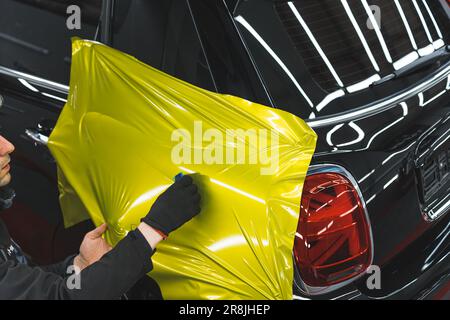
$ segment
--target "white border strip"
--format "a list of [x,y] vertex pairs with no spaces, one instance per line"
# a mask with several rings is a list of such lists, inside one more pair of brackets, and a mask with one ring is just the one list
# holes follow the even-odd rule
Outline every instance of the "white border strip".
[[63,93],[68,94],[69,90],[69,87],[65,85],[55,82],[51,81],[35,76],[25,73],[4,67],[5,66],[0,66],[0,73],[9,76],[11,76],[24,79],[33,84],[36,85],[49,89]]

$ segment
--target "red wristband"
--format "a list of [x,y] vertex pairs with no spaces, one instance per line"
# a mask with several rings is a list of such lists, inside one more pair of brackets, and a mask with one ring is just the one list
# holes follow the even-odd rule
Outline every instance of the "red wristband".
[[152,227],[158,234],[162,236],[163,240],[167,239],[168,235],[167,235],[163,232],[158,229],[157,229],[153,227]]

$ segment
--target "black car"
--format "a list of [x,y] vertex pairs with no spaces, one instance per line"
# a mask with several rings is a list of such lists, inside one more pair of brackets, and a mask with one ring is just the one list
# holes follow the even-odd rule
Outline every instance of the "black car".
[[[165,72],[208,90],[230,94],[290,112],[306,120],[318,135],[317,148],[304,186],[298,231],[293,252],[296,269],[294,277],[294,299],[450,299],[450,78],[450,6],[447,0],[301,0],[295,1],[273,0],[89,0],[0,0],[0,94],[2,101],[0,111],[0,133],[16,145],[12,170],[17,198],[13,208],[2,214],[17,241],[41,262],[51,262],[76,251],[84,231],[92,227],[89,221],[66,230],[62,226],[58,197],[55,163],[44,145],[65,102],[68,90],[70,63],[70,37],[77,36],[102,42],[129,54]],[[66,8],[75,3],[81,10],[81,29],[69,30],[66,23],[71,13]],[[326,228],[317,232],[308,233],[309,218],[305,211],[319,213]]]

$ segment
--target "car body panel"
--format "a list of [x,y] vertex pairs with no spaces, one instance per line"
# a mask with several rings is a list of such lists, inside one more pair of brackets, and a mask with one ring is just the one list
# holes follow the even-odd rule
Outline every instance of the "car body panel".
[[136,227],[162,192],[173,183],[174,177],[180,174],[191,174],[202,197],[201,213],[180,228],[173,231],[152,256],[154,269],[148,274],[156,280],[165,299],[292,299],[292,279],[293,275],[292,246],[297,227],[302,186],[314,151],[317,135],[303,120],[289,113],[254,103],[237,97],[210,92],[168,75],[139,61],[135,58],[97,42],[75,39],[73,45],[71,86],[68,100],[48,141],[48,147],[57,161],[60,199],[66,225],[72,225],[89,217],[98,225],[108,223],[105,239],[115,245]]
[[[319,138],[312,164],[323,164],[328,163],[341,165],[353,175],[363,193],[371,220],[374,237],[375,263],[380,265],[386,282],[382,290],[366,290],[365,278],[321,298],[363,299],[376,298],[420,298],[447,297],[441,291],[448,287],[449,261],[448,214],[442,213],[439,218],[431,221],[425,212],[426,207],[421,190],[421,166],[426,158],[435,159],[448,144],[448,109],[450,105],[448,87],[448,61],[422,70],[406,78],[388,82],[383,85],[343,97],[339,103],[331,103],[324,110],[323,117],[309,120]],[[207,3],[189,0],[190,10],[218,91],[224,93],[234,93],[244,98],[283,109],[283,105],[278,105],[260,68],[234,18],[239,1],[226,1],[212,0]],[[39,172],[48,165],[41,159],[44,150],[30,142],[22,143],[24,130],[46,118],[56,120],[63,103],[31,91],[20,83],[16,73],[0,73],[0,92],[9,108],[22,110],[20,99],[36,112],[23,120],[20,113],[2,108],[1,126],[5,126],[4,112],[17,124],[14,131],[3,133],[15,143],[19,145],[18,154],[39,155],[35,157],[28,156],[23,162],[29,172]],[[39,190],[34,191],[36,203],[48,193],[40,186],[46,183],[40,180],[35,184]],[[437,198],[445,196],[446,190],[444,186],[427,201],[432,202]],[[24,177],[17,179],[17,188],[27,189]],[[310,113],[289,107],[288,111],[300,114],[307,118]],[[420,157],[430,144],[437,142],[433,147],[440,146],[436,151],[427,152]],[[211,38],[222,29],[226,31],[226,36]],[[300,292],[294,292],[300,298],[311,298]],[[213,26],[210,19],[201,16],[205,14],[215,18]],[[50,94],[64,96],[55,91],[49,91]],[[298,104],[298,109],[305,110],[305,105]],[[448,12],[445,1],[439,1]],[[27,197],[23,197],[24,202],[33,202]],[[54,168],[43,172],[51,172],[55,176]],[[327,141],[327,135],[331,137],[331,145]],[[443,18],[446,14],[444,9],[440,13]],[[336,118],[340,111],[343,118]],[[437,77],[439,81],[428,81]],[[225,53],[217,56],[222,49]]]

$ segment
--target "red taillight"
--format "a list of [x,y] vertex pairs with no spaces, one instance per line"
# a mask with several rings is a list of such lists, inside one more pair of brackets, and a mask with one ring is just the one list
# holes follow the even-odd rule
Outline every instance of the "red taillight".
[[355,187],[348,178],[341,174],[333,172],[322,172],[309,175],[305,180],[301,203],[300,215],[294,247],[294,253],[299,272],[303,282],[310,287],[328,287],[348,280],[364,272],[371,265],[372,253],[370,228],[362,201]]

